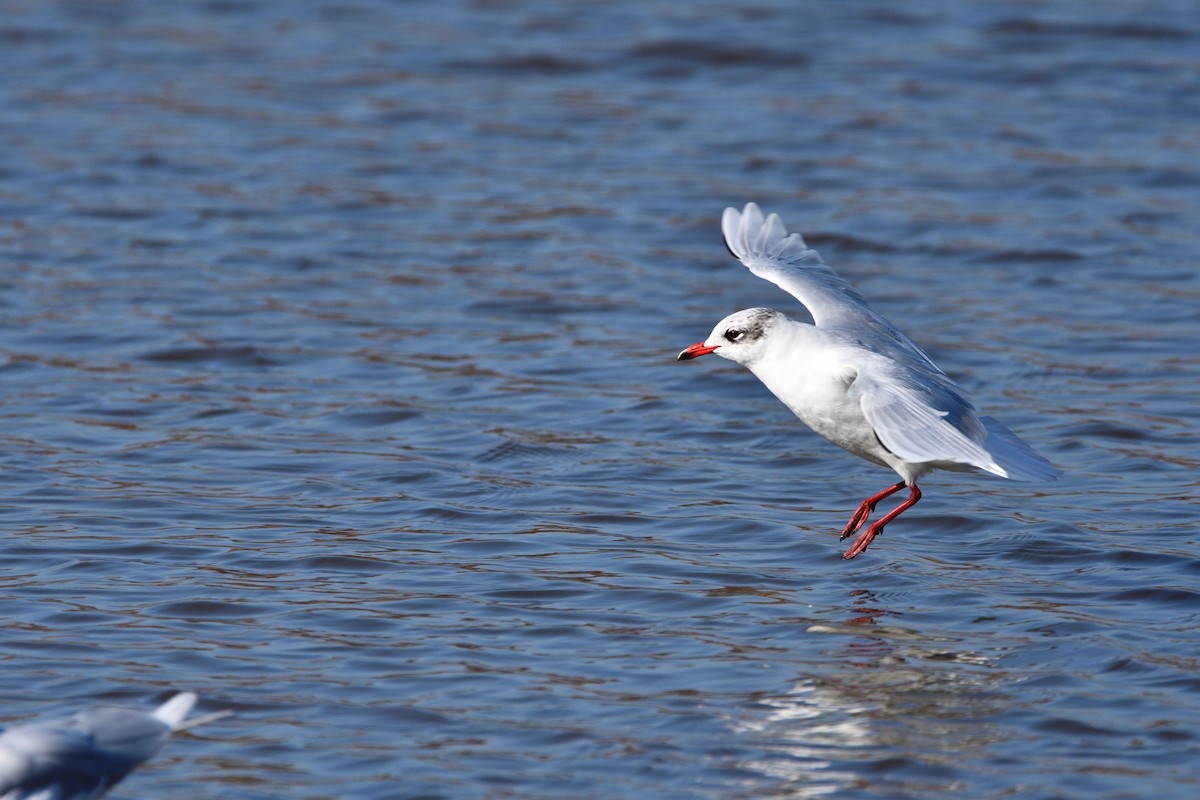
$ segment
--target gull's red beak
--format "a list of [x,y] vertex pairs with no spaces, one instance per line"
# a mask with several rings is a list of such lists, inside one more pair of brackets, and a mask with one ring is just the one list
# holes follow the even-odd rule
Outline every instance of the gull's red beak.
[[677,357],[678,361],[690,360],[711,353],[717,349],[720,345],[708,346],[703,341],[689,346],[679,353]]

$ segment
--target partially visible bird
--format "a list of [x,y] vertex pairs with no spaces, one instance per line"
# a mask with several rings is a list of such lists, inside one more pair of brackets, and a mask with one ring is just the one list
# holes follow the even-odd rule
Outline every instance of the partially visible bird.
[[799,234],[788,234],[778,214],[765,217],[755,203],[748,203],[742,212],[727,207],[721,220],[727,248],[755,275],[774,283],[797,298],[808,310],[814,323],[798,322],[773,309],[753,308],[736,312],[718,323],[706,340],[685,348],[677,360],[690,360],[713,352],[748,368],[804,423],[827,440],[873,463],[892,468],[902,480],[862,501],[841,533],[842,540],[859,532],[880,501],[908,486],[910,496],[859,535],[842,557],[849,560],[862,553],[886,525],[922,498],[916,482],[935,469],[985,472],[1018,481],[1049,481],[1061,473],[1004,426],[992,418],[977,416],[963,389],[946,376],[912,340],[868,306],[864,298],[808,248]]
[[197,700],[196,694],[186,692],[175,695],[152,712],[116,707],[95,707],[69,717],[11,726],[0,732],[0,800],[89,800],[103,796],[132,770],[154,755],[172,732],[191,727],[225,716],[230,712],[220,712],[183,722]]

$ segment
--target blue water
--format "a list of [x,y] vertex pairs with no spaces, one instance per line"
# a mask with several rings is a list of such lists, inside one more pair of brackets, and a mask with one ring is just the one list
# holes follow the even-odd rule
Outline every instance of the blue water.
[[[144,707],[180,688],[236,715],[180,735],[113,796],[185,798],[1192,798],[1200,795],[1200,569],[1196,382],[1200,320],[1200,21],[1191,2],[1009,4],[550,2],[13,2],[0,18],[0,378],[2,382],[0,723],[58,714],[103,701]],[[896,479],[809,434],[752,376],[717,358],[678,365],[673,356],[735,309],[763,304],[803,316],[795,301],[729,259],[718,236],[720,210],[752,200],[777,213],[997,416],[1066,472],[1055,485],[946,474],[924,481],[925,498],[858,559],[842,563],[836,535],[857,503]]]

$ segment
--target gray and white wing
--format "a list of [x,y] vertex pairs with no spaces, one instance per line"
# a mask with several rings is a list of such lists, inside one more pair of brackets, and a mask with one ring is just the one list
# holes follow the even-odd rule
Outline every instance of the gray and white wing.
[[115,773],[124,765],[125,772],[144,762],[157,752],[172,731],[171,726],[150,713],[122,708],[101,707],[81,712],[74,717],[78,729],[89,736],[97,754],[97,762],[110,765]]
[[753,274],[777,285],[802,303],[818,326],[853,332],[874,348],[895,354],[903,354],[929,366],[935,366],[926,354],[908,337],[870,307],[860,293],[823,261],[817,251],[808,247],[799,233],[788,233],[779,216],[773,213],[765,217],[757,205],[751,201],[741,212],[727,207],[722,216],[722,230],[727,247]]
[[885,448],[904,460],[915,463],[944,462],[966,464],[1003,476],[1007,475],[982,446],[988,434],[971,405],[949,381],[938,380],[942,376],[898,369],[878,371],[860,369],[848,391],[849,396],[859,402],[864,415]]
[[1004,426],[990,418],[977,416],[973,405],[959,393],[957,386],[940,374],[897,369],[876,373],[861,369],[848,391],[849,396],[859,401],[864,415],[885,448],[904,460],[915,463],[940,462],[966,464],[996,475],[1019,481],[1049,481],[1061,473]]
[[756,203],[746,203],[742,213],[731,207],[725,209],[722,218],[722,230],[727,247],[753,274],[775,284],[795,297],[804,305],[818,325],[825,325],[851,317],[876,316],[869,308],[864,298],[830,267],[823,262],[817,251],[808,247],[800,234],[787,232],[778,214],[763,215]]

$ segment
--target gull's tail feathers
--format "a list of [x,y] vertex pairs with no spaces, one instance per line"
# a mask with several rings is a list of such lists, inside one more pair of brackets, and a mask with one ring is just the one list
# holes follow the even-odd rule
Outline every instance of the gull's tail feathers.
[[987,430],[987,437],[982,446],[992,458],[993,462],[1003,470],[1003,476],[1012,480],[1030,482],[1046,482],[1056,480],[1062,473],[1011,431],[993,418],[984,416],[979,418]]

